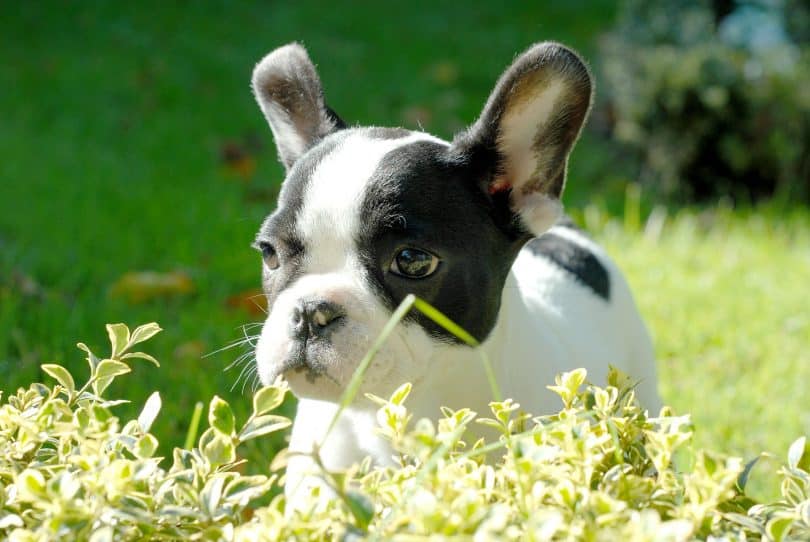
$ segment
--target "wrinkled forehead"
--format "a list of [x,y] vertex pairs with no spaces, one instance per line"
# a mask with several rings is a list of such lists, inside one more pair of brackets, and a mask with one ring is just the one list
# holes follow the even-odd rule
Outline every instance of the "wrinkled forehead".
[[[386,161],[396,150],[427,142],[432,147],[445,147],[449,144],[428,134],[400,129],[364,128],[340,131],[328,137],[300,159],[290,171],[280,195],[278,209],[270,218],[268,227],[306,247],[308,252],[316,248],[320,254],[314,260],[335,263],[351,251],[350,245],[364,226],[363,204],[370,192],[379,190],[381,184],[392,181],[394,176],[386,174]],[[313,273],[319,269],[308,269]]]

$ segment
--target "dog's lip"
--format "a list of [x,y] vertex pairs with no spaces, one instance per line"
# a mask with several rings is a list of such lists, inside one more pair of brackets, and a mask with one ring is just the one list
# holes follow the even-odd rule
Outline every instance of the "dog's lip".
[[288,375],[292,372],[297,374],[306,373],[305,377],[310,384],[320,377],[324,377],[335,384],[340,385],[337,379],[328,373],[324,366],[316,363],[311,363],[304,349],[300,349],[293,353],[285,359],[274,373],[274,378],[280,375],[284,376],[289,381]]

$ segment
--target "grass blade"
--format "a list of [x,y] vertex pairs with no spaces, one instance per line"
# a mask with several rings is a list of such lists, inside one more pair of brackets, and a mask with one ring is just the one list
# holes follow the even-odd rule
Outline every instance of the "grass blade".
[[385,326],[354,372],[350,381],[340,400],[339,406],[332,419],[322,441],[325,442],[336,424],[339,417],[345,409],[354,399],[358,392],[361,381],[367,369],[374,357],[398,324],[410,310],[416,301],[416,297],[410,293],[400,304],[394,312]]
[[191,450],[195,443],[203,408],[203,403],[198,401],[195,405],[190,425],[186,437],[184,445],[184,450]]

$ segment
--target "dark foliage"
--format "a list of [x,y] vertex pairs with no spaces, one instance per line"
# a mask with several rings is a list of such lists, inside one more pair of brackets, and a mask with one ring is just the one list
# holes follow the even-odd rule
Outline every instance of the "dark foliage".
[[631,150],[636,159],[641,181],[660,195],[679,201],[712,201],[722,197],[745,203],[771,197],[810,202],[810,45],[810,7],[798,0],[776,0],[755,2],[694,0],[670,3],[628,0],[615,27],[603,40],[603,88],[599,114],[616,138]]

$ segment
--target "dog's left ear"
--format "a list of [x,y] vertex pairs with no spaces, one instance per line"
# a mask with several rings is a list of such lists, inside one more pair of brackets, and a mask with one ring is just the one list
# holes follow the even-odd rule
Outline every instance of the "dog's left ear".
[[272,130],[281,162],[288,171],[297,159],[324,137],[337,130],[345,128],[345,124],[324,102],[322,85],[314,66],[303,46],[292,42],[269,53],[255,67],[252,77],[252,88],[258,103]]
[[522,228],[537,236],[550,227],[562,213],[560,198],[564,187],[568,156],[581,130],[591,105],[592,85],[589,70],[576,53],[557,43],[545,42],[535,45],[519,56],[500,78],[477,121],[455,139],[453,147],[473,160],[489,162],[491,174],[485,179],[483,188],[494,198],[499,194],[508,194],[511,211],[518,216]]

